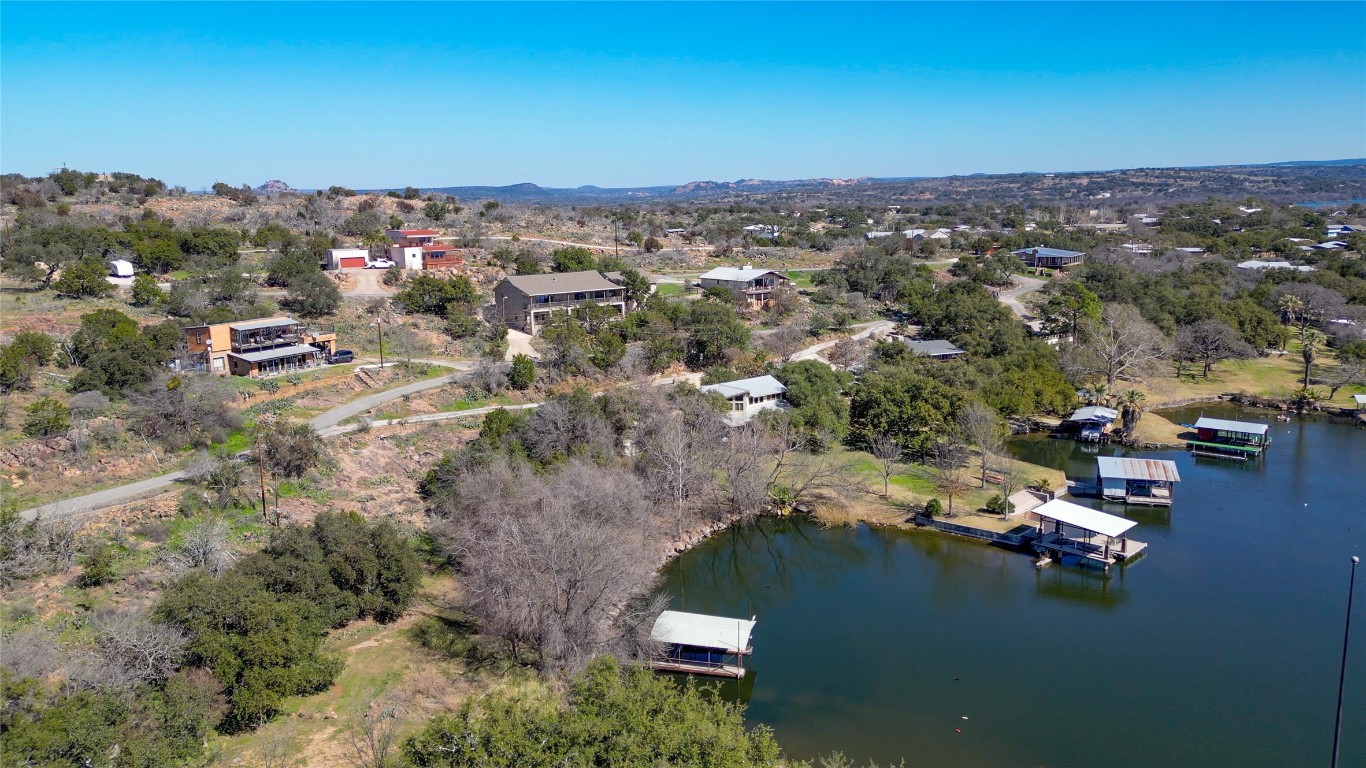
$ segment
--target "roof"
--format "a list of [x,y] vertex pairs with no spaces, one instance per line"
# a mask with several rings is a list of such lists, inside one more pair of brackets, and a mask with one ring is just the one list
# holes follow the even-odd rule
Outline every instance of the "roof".
[[576,272],[507,276],[504,281],[518,290],[530,296],[569,292],[581,292],[603,290],[620,290],[621,287],[609,281],[597,271],[588,270]]
[[124,259],[114,259],[109,262],[110,266],[121,267],[125,267],[130,269],[134,266],[131,261]]
[[965,354],[965,351],[945,340],[915,340],[907,339],[906,342],[914,353],[919,355],[934,356],[956,354]]
[[755,621],[666,610],[659,615],[651,632],[651,638],[658,642],[724,650],[731,653],[747,651]]
[[1062,500],[1054,499],[1036,508],[1032,512],[1038,516],[1060,521],[1069,525],[1111,537],[1120,536],[1136,526],[1137,522],[1105,513]]
[[1119,415],[1118,411],[1104,406],[1087,406],[1075,410],[1067,420],[1070,421],[1087,421],[1098,420],[1113,421],[1117,419]]
[[298,324],[298,321],[288,317],[278,317],[273,318],[231,323],[228,328],[239,331],[254,330],[285,325],[291,325]]
[[1180,478],[1174,461],[1162,460],[1111,457],[1097,457],[1099,476],[1103,478],[1115,478],[1179,482]]
[[399,230],[388,230],[389,233],[395,233],[407,237],[434,236],[439,234],[436,230],[428,229],[401,229]]
[[1201,417],[1195,423],[1196,429],[1212,429],[1218,431],[1263,435],[1269,430],[1269,424],[1243,422],[1205,417]]
[[1065,258],[1073,258],[1083,256],[1084,252],[1078,252],[1069,250],[1044,247],[1036,247],[1012,251],[1012,254],[1017,256],[1026,255]]
[[762,376],[703,386],[698,389],[703,392],[717,392],[728,398],[744,394],[754,397],[785,393],[787,389],[784,385],[771,375]]
[[767,274],[773,274],[785,280],[789,278],[772,270],[747,267],[742,268],[724,267],[717,267],[701,275],[699,279],[710,279],[729,282],[747,282]]
[[229,353],[229,357],[234,357],[251,362],[262,362],[268,360],[303,354],[317,354],[322,351],[310,345],[295,344],[290,346],[246,353]]
[[1354,394],[1353,397],[1354,401],[1359,405],[1366,405],[1366,394]]

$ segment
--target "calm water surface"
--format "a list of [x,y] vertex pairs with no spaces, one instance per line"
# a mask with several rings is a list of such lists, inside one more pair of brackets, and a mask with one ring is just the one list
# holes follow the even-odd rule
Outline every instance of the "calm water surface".
[[[1273,444],[1264,462],[1246,464],[1193,458],[1182,452],[1141,454],[1177,461],[1182,478],[1171,511],[1128,510],[1139,523],[1132,536],[1151,545],[1143,557],[1106,575],[1056,566],[1037,571],[1028,556],[937,534],[860,529],[825,530],[804,521],[770,520],[725,532],[673,562],[662,585],[677,609],[737,616],[758,615],[751,677],[726,691],[749,702],[748,720],[771,725],[790,756],[807,758],[837,749],[862,759],[900,759],[914,766],[1326,766],[1330,747],[1350,555],[1366,550],[1366,432],[1341,422],[1272,422]],[[1360,568],[1342,758],[1344,767],[1366,764],[1366,570]],[[1094,473],[1094,459],[1075,443],[1029,437],[1012,445],[1016,455],[1082,477]],[[1236,419],[1236,410],[1207,406],[1166,415],[1183,423],[1205,414]],[[1106,504],[1104,510],[1123,515],[1125,507]]]

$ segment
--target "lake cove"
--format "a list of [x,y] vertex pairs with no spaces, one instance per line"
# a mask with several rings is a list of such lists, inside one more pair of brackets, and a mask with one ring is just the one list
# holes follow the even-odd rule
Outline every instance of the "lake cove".
[[[1139,521],[1134,535],[1150,544],[1142,558],[1104,573],[1056,566],[1036,570],[1029,556],[938,533],[861,527],[825,529],[803,519],[769,519],[727,530],[680,556],[665,569],[661,589],[673,596],[674,609],[748,618],[757,614],[751,676],[722,690],[747,701],[749,722],[770,724],[790,756],[806,758],[840,749],[852,757],[919,766],[1326,766],[1330,750],[1350,556],[1366,550],[1366,431],[1327,419],[1279,422],[1262,413],[1208,405],[1163,414],[1189,424],[1201,415],[1270,422],[1273,442],[1264,460],[1246,463],[1194,458],[1181,451],[1129,453],[1104,445],[1102,453],[1175,460],[1182,478],[1171,510],[1073,501]],[[1366,607],[1359,587],[1349,669],[1341,765],[1366,765]],[[1032,435],[1011,444],[1015,456],[1082,476],[1094,472],[1094,455],[1073,442]]]

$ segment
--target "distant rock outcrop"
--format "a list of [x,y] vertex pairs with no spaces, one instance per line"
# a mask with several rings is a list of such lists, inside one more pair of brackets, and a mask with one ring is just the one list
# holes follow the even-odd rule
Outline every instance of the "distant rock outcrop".
[[279,194],[297,192],[294,188],[282,181],[272,179],[257,187],[253,191],[259,195],[275,195]]

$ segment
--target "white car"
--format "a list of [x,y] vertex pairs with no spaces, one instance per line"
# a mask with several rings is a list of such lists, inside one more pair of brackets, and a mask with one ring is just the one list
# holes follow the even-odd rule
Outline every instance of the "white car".
[[370,269],[387,269],[396,266],[392,260],[382,258],[371,260],[371,262],[366,267]]

